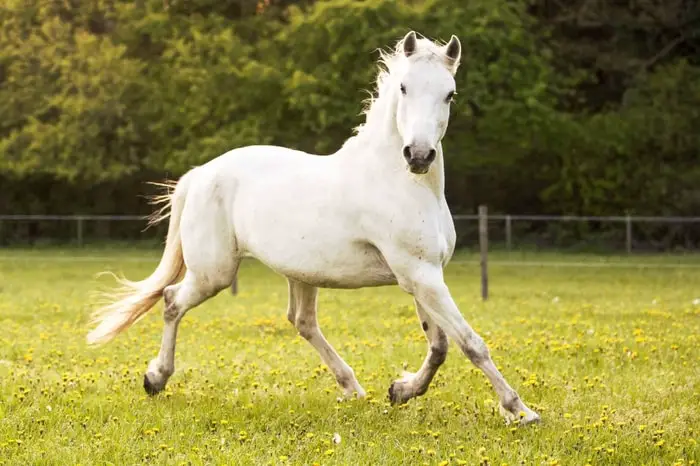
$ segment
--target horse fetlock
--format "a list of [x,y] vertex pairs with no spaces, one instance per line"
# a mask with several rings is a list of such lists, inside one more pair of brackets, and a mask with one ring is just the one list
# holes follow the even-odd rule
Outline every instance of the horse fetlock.
[[349,386],[343,386],[343,394],[346,399],[351,399],[355,397],[359,399],[366,397],[366,393],[364,389],[359,384],[356,380],[355,383]]
[[347,389],[353,389],[357,382],[354,375],[351,371],[345,371],[336,375],[336,381],[342,388]]
[[335,375],[336,381],[343,391],[345,397],[350,398],[357,394],[358,398],[362,398],[366,396],[366,393],[357,380],[355,376],[354,371],[350,368],[349,368]]

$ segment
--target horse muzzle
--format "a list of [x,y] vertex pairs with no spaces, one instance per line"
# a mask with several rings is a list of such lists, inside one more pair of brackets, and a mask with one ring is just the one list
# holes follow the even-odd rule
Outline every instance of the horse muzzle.
[[437,152],[433,147],[423,147],[415,145],[408,145],[403,148],[403,154],[410,171],[415,174],[424,174],[428,172],[431,164],[435,159]]

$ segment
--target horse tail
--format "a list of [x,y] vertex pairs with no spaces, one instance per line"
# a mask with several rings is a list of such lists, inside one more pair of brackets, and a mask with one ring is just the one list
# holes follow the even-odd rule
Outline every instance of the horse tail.
[[[151,183],[166,188],[166,194],[151,197],[151,204],[164,204],[161,208],[151,214],[148,225],[152,226],[170,216],[165,247],[160,262],[151,275],[143,280],[135,282],[114,276],[121,286],[113,292],[105,295],[107,303],[92,314],[92,324],[98,324],[87,336],[88,343],[92,344],[108,342],[142,318],[159,300],[165,288],[179,280],[186,270],[182,249],[180,231],[180,223],[189,183],[189,172],[177,182]],[[167,212],[169,206],[171,212]]]

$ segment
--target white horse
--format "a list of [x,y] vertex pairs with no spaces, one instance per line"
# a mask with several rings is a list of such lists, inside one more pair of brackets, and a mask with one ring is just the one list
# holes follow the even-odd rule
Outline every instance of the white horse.
[[496,367],[483,340],[462,317],[444,281],[443,270],[453,254],[456,233],[444,193],[444,165],[441,141],[447,129],[451,102],[456,90],[454,76],[460,62],[461,44],[455,35],[444,46],[417,36],[412,30],[398,44],[392,53],[381,53],[376,98],[370,102],[365,123],[332,155],[316,156],[276,146],[252,146],[234,149],[186,173],[176,184],[173,192],[159,199],[171,208],[167,239],[161,262],[149,277],[136,283],[121,279],[123,295],[95,313],[96,328],[87,335],[90,343],[106,342],[141,318],[163,295],[165,305],[162,343],[158,356],[149,363],[143,386],[150,395],[162,391],[174,370],[174,351],[178,326],[185,313],[233,283],[242,257],[252,256],[287,278],[289,295],[287,318],[319,353],[347,397],[366,395],[353,371],[323,336],[317,322],[317,288],[355,288],[396,284],[414,297],[417,313],[430,347],[422,366],[415,374],[407,373],[388,388],[391,403],[403,403],[424,393],[446,356],[449,336],[492,383],[507,421],[518,418],[523,425],[540,419],[538,414],[526,406]]

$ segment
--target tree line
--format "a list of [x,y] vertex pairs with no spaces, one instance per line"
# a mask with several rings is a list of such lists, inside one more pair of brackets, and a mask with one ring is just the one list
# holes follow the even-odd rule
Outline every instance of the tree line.
[[492,212],[603,215],[693,215],[700,211],[700,11],[698,2],[651,0],[433,0],[398,2],[391,0],[90,0],[4,0],[0,8],[0,213],[148,213],[144,195],[150,192],[145,180],[172,178],[235,147],[250,144],[277,144],[321,154],[334,152],[361,121],[360,110],[376,75],[377,48],[392,46],[410,28],[440,40],[458,34],[464,47],[464,62],[457,75],[458,93],[445,143],[448,200],[454,212],[474,212],[478,204],[488,204]]

